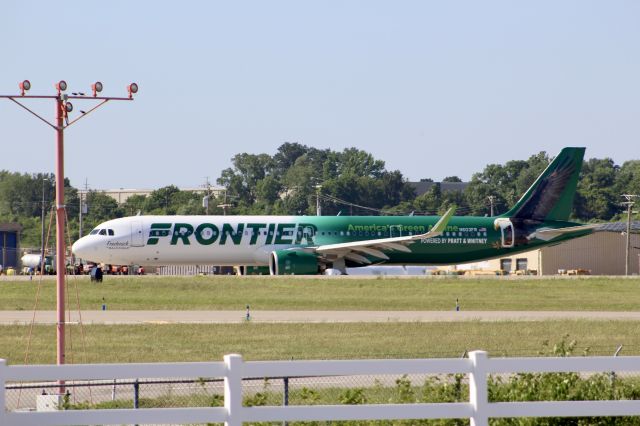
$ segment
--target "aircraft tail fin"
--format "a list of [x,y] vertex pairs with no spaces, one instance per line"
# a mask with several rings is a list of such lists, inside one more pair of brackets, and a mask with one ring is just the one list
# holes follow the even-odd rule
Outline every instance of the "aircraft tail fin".
[[542,221],[548,220],[567,221],[571,212],[579,175],[582,165],[585,148],[568,147],[561,150],[561,151],[519,200],[513,208],[502,216],[506,217]]

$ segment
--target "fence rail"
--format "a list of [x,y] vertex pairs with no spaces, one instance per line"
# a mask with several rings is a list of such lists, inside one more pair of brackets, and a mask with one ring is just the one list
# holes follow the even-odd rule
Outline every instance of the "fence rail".
[[[317,421],[409,419],[470,419],[473,426],[487,425],[489,418],[524,417],[640,416],[640,400],[584,401],[488,402],[488,376],[496,374],[531,373],[640,371],[640,357],[507,358],[488,358],[486,351],[469,352],[469,359],[377,360],[340,361],[298,361],[244,362],[240,355],[226,355],[223,362],[153,364],[106,364],[51,366],[7,366],[4,360],[0,361],[0,425],[26,425],[135,424],[170,424],[223,422],[228,425],[240,425],[244,422],[277,421]],[[103,380],[128,379],[133,378],[218,378],[224,381],[224,407],[65,410],[49,412],[23,412],[6,410],[6,382],[46,380]],[[243,406],[243,380],[249,378],[373,375],[393,375],[398,374],[466,374],[469,378],[469,402],[394,404],[263,406]]]

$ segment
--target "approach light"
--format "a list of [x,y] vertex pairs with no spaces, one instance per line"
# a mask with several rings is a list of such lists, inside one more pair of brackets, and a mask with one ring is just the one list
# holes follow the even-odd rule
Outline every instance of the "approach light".
[[93,92],[93,96],[96,97],[98,92],[99,94],[103,89],[103,84],[99,81],[98,81],[91,85],[91,87]]
[[130,98],[134,97],[132,95],[138,92],[138,86],[136,83],[132,83],[126,87],[129,93],[129,98]]
[[67,89],[67,85],[66,81],[62,80],[55,84],[57,85],[55,86],[58,91],[59,92],[66,91]]
[[24,81],[19,83],[19,87],[21,91],[21,96],[24,96],[25,92],[31,89],[31,84],[29,80],[24,80]]
[[64,107],[67,113],[69,113],[73,111],[73,106],[71,102],[66,102]]

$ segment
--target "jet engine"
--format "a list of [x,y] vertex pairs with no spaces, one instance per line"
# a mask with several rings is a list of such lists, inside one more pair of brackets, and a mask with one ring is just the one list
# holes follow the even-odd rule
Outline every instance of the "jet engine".
[[318,274],[320,265],[315,254],[296,250],[278,250],[271,253],[269,259],[269,269],[271,275],[313,275]]

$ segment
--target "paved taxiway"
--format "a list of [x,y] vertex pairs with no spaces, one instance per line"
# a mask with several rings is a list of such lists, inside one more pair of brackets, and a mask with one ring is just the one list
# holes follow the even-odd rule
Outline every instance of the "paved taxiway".
[[[258,323],[335,323],[358,322],[431,322],[479,321],[532,321],[589,319],[590,320],[640,320],[640,312],[541,311],[264,311],[256,310],[251,312],[251,321]],[[86,324],[171,324],[208,323],[212,324],[241,323],[246,321],[246,311],[127,311],[107,310],[105,311],[81,311],[82,322]],[[29,324],[33,317],[33,312],[25,311],[0,311],[0,325],[16,324],[20,325]],[[56,324],[56,311],[38,311],[35,316],[35,324]],[[71,312],[71,323],[77,322],[81,319],[77,312]]]

